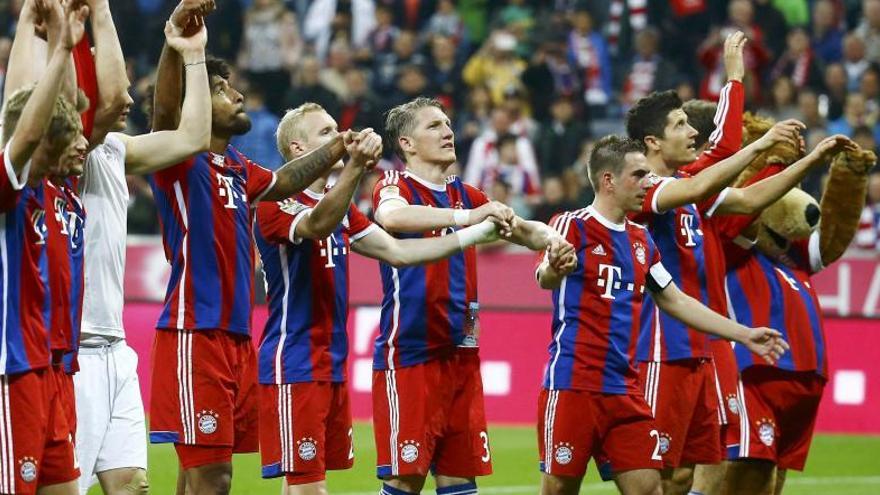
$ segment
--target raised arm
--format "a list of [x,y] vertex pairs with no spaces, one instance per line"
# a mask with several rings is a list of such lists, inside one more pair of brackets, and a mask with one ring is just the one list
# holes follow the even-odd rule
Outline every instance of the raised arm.
[[656,192],[655,200],[657,212],[664,212],[688,204],[701,202],[720,191],[727,186],[761,153],[779,142],[787,141],[794,146],[799,146],[798,135],[799,131],[805,127],[800,121],[790,119],[776,124],[763,136],[730,157],[704,170],[695,176],[669,182]]
[[109,0],[89,0],[91,11],[91,21],[95,52],[95,66],[98,83],[98,98],[93,129],[90,139],[90,145],[94,146],[103,142],[105,136],[119,120],[131,100],[128,94],[128,89],[130,84],[127,75],[124,57],[110,10]]
[[181,32],[168,21],[165,31],[167,46],[177,52],[184,63],[187,92],[183,103],[182,116],[176,129],[155,132],[133,137],[118,135],[126,147],[126,174],[147,174],[178,163],[200,152],[207,150],[210,144],[211,126],[211,100],[209,82],[205,62],[205,47],[207,40],[207,32],[204,25],[197,34],[187,38],[182,36]]
[[349,147],[351,158],[343,170],[337,182],[330,190],[304,218],[296,224],[296,238],[323,239],[332,233],[347,213],[353,196],[356,191],[362,177],[367,170],[367,161],[374,161],[381,155],[382,141],[379,135],[371,132],[357,142],[351,143]]
[[17,175],[22,170],[39,144],[51,119],[57,98],[61,91],[63,75],[67,68],[72,49],[82,37],[85,31],[84,24],[89,12],[88,6],[83,5],[74,9],[66,2],[59,40],[50,56],[49,63],[45,73],[40,79],[23,109],[17,125],[10,139],[8,157]]
[[37,71],[37,64],[33,63],[36,55],[35,48],[37,37],[35,33],[35,27],[37,20],[37,8],[34,0],[26,0],[22,6],[8,60],[8,70],[6,74],[3,96],[3,107],[12,93],[37,81],[39,77]]
[[276,181],[272,188],[268,191],[262,199],[264,201],[279,201],[290,197],[306,189],[309,185],[327,172],[337,162],[344,156],[346,149],[344,139],[346,134],[340,134],[330,141],[306,154],[289,161],[276,171]]
[[382,229],[377,229],[351,245],[352,250],[362,255],[383,261],[393,266],[397,267],[422,264],[443,259],[476,244],[490,242],[498,238],[496,227],[491,221],[484,221],[478,224],[456,231],[451,234],[436,237],[416,239],[396,239]]
[[712,334],[733,341],[741,343],[773,365],[785,352],[789,347],[778,331],[764,327],[750,328],[726,318],[713,311],[680,290],[673,281],[663,289],[658,291],[652,291],[651,296],[661,310],[700,332]]
[[762,210],[780,198],[789,190],[799,184],[808,173],[815,168],[827,164],[830,158],[844,150],[857,151],[857,145],[848,138],[841,135],[836,135],[827,138],[820,142],[811,153],[779,173],[744,188],[737,188],[729,190],[717,210],[717,214],[742,214],[751,215]]

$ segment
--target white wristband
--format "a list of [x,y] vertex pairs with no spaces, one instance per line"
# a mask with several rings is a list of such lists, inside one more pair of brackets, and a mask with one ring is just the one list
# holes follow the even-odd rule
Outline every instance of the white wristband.
[[460,209],[455,209],[453,212],[453,221],[456,226],[465,226],[469,225],[470,214],[470,210]]
[[474,245],[475,244],[489,240],[490,236],[495,229],[495,225],[491,222],[486,220],[478,224],[456,231],[455,235],[456,235],[460,246],[462,250]]

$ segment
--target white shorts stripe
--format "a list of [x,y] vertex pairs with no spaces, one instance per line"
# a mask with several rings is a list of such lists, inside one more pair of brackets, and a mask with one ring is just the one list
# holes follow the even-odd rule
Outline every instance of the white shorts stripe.
[[545,426],[544,431],[545,457],[544,462],[545,473],[550,474],[552,470],[553,450],[553,443],[554,427],[559,390],[551,390],[548,395],[547,404],[545,412]]
[[393,369],[385,370],[386,384],[386,393],[388,398],[389,406],[390,436],[389,434],[391,465],[391,475],[399,475],[398,454],[397,450],[399,429],[399,405],[397,392],[395,372]]
[[750,453],[750,423],[748,418],[748,414],[743,385],[741,380],[739,380],[737,389],[738,389],[740,412],[740,457],[742,458],[749,457]]
[[13,460],[11,429],[10,426],[10,419],[8,400],[8,376],[0,376],[0,492],[7,493],[11,493],[13,490],[14,477],[12,467]]
[[716,365],[713,359],[712,364],[713,372],[717,398],[718,398],[719,405],[718,409],[719,415],[719,424],[724,425],[728,424],[728,419],[726,409],[726,404],[724,396],[722,391]]
[[181,420],[183,437],[182,442],[185,444],[195,444],[195,420],[192,379],[192,331],[182,330],[178,330],[178,390],[180,406]]

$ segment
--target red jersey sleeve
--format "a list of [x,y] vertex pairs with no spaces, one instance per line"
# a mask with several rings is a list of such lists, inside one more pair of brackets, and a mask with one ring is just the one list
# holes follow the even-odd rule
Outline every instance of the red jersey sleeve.
[[709,137],[709,148],[705,151],[692,163],[681,168],[684,172],[695,174],[712,165],[735,154],[741,148],[742,140],[742,117],[744,109],[744,89],[742,83],[738,81],[730,81],[722,89],[714,118],[715,129]]
[[0,211],[9,211],[14,208],[21,191],[25,186],[28,180],[29,172],[31,165],[30,161],[23,167],[20,173],[16,175],[13,165],[9,157],[10,141],[3,150],[0,150],[0,160],[5,170],[0,176]]
[[302,241],[295,234],[297,224],[313,209],[291,197],[282,201],[274,202],[259,202],[256,209],[256,222],[260,233],[267,241],[279,244],[290,242],[296,244]]
[[385,203],[389,201],[401,201],[406,204],[410,204],[411,200],[411,192],[407,186],[401,183],[399,171],[386,171],[383,177],[375,184],[372,195],[372,203],[373,211],[376,212]]
[[[547,224],[567,241],[571,243],[577,254],[580,244],[580,236],[577,235],[577,228],[572,224],[577,220],[568,212],[562,212],[554,215]],[[537,253],[536,257],[535,272],[536,280],[538,276],[538,269],[543,262],[549,259],[549,250]]]
[[245,159],[247,170],[246,192],[252,205],[260,202],[265,195],[272,189],[276,181],[276,174],[273,172],[259,165],[248,159]]
[[629,215],[630,220],[639,224],[646,224],[654,214],[660,214],[665,212],[660,210],[658,204],[658,197],[663,188],[676,179],[673,177],[662,177],[652,174],[651,179],[652,185],[648,190],[642,205],[642,211]]
[[489,202],[488,196],[481,190],[475,187],[465,183],[464,186],[467,196],[471,203],[471,208],[474,209],[479,207]]
[[[759,216],[760,212],[750,215],[728,215],[706,216],[707,219],[711,218],[709,222],[711,226],[722,239],[731,240],[736,239],[742,232],[747,227]],[[760,171],[748,181],[740,187],[743,188],[773,175],[784,169],[786,165],[780,164],[774,164],[766,167]]]
[[86,111],[81,114],[81,119],[83,127],[83,133],[87,140],[91,139],[94,125],[96,110],[99,102],[98,85],[95,63],[94,58],[91,52],[91,46],[88,34],[85,34],[82,39],[74,48],[72,53],[74,62],[77,81],[78,86],[89,100],[89,105]]
[[347,218],[348,222],[346,228],[350,242],[355,242],[370,234],[374,229],[378,228],[375,224],[368,219],[354,204],[351,204],[348,212]]

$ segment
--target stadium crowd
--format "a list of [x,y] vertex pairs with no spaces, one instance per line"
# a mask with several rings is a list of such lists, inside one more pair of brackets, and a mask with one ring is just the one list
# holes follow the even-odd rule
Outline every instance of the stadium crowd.
[[[684,101],[696,97],[716,100],[724,80],[720,57],[722,39],[732,28],[744,31],[749,39],[746,108],[778,119],[796,118],[808,125],[807,147],[834,133],[848,134],[865,149],[877,149],[880,133],[880,0],[741,0],[723,1],[553,0],[347,0],[227,0],[208,20],[208,52],[234,62],[233,81],[247,93],[246,107],[254,125],[249,133],[233,141],[244,153],[270,168],[283,163],[276,150],[274,131],[285,110],[311,100],[339,117],[340,128],[383,128],[382,111],[420,94],[439,97],[452,116],[462,173],[468,183],[478,185],[524,217],[547,221],[553,212],[589,202],[593,194],[585,175],[586,158],[596,137],[623,130],[623,113],[639,98],[655,90],[675,89]],[[149,95],[162,42],[156,35],[176,2],[169,0],[115,0],[113,8],[136,103],[128,119],[133,132],[146,131]],[[129,178],[132,200],[129,220],[131,233],[158,233],[151,191],[143,178]],[[22,0],[0,0],[0,88]],[[880,230],[880,213],[866,207],[860,246],[869,246]],[[821,194],[823,172],[816,172],[805,179],[803,189],[818,198]],[[381,169],[402,169],[387,145]],[[366,208],[376,175],[363,183],[360,205]]]

